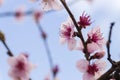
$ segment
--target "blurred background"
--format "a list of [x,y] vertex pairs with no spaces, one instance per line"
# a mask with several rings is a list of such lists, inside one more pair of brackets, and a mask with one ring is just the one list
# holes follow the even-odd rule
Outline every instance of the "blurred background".
[[[32,63],[37,64],[37,68],[36,68],[32,71],[31,76],[32,80],[44,80],[45,76],[49,74],[50,74],[50,68],[48,59],[41,35],[34,20],[32,15],[28,15],[28,16],[23,17],[23,19],[19,21],[13,16],[1,17],[0,18],[0,30],[4,33],[6,37],[6,41],[11,50],[16,56],[24,52],[29,54],[30,55],[29,59]],[[112,39],[111,50],[112,58],[115,60],[120,60],[120,30],[120,0],[92,0],[91,2],[88,0],[68,0],[67,2],[77,21],[79,20],[79,17],[84,11],[91,16],[92,24],[91,26],[83,30],[83,34],[86,39],[87,33],[87,32],[96,26],[100,26],[104,36],[107,41],[108,36],[109,28],[111,22],[115,22],[115,25],[113,29]],[[44,14],[41,20],[40,19],[40,23],[43,29],[47,34],[47,39],[51,54],[54,64],[59,66],[59,72],[57,76],[59,80],[82,80],[82,73],[78,71],[76,67],[76,63],[79,59],[83,59],[85,57],[84,56],[81,51],[73,50],[74,51],[69,51],[67,47],[67,45],[61,45],[59,39],[59,31],[61,24],[62,23],[67,20],[68,16],[68,15],[64,8],[62,10],[58,11],[54,11],[44,12]],[[2,14],[8,12],[15,12],[19,7],[23,7],[24,11],[35,10],[33,9],[41,10],[40,1],[34,2],[29,1],[31,0],[4,0],[2,4],[0,6],[0,14]],[[9,66],[7,62],[9,56],[5,53],[8,52],[0,41],[0,80],[11,80],[8,75]],[[107,63],[108,66],[106,70],[109,69],[110,65],[105,56],[104,59]]]

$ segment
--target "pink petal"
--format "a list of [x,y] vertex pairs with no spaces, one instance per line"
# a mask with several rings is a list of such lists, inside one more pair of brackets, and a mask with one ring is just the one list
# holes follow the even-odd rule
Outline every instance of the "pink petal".
[[78,61],[77,60],[77,65],[76,65],[80,72],[84,72],[83,73],[87,71],[88,69],[89,62],[87,60],[83,59],[82,59]]
[[105,70],[106,66],[107,66],[105,61],[101,60],[96,60],[95,63],[100,71],[101,71]]
[[96,43],[92,42],[93,43],[88,43],[87,46],[88,52],[91,53],[92,53],[100,49],[98,45]]
[[58,10],[62,9],[62,6],[55,0],[52,2],[52,6],[54,10]]
[[80,39],[78,46],[77,45],[76,50],[80,50],[83,51],[84,47],[81,40]]
[[15,66],[16,62],[17,64],[17,59],[15,57],[11,57],[9,58],[8,59],[8,64],[11,66]]
[[76,44],[76,40],[74,38],[70,38],[72,39],[68,40],[68,46],[69,50],[73,50],[75,48]]
[[50,1],[44,2],[46,1],[42,0],[41,5],[41,6],[44,11],[48,11],[52,9],[52,6]]
[[94,76],[87,73],[86,72],[83,76],[83,80],[96,80]]
[[61,44],[65,44],[67,40],[65,39],[67,38],[60,38],[60,42]]

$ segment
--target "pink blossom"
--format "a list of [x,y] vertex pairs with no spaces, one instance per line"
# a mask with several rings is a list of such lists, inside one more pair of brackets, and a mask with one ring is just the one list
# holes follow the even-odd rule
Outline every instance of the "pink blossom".
[[15,80],[29,80],[30,77],[29,77],[31,70],[36,66],[34,65],[28,61],[28,56],[27,56],[24,54],[20,54],[19,56],[15,57],[10,57],[8,60],[9,66],[10,64],[9,76]]
[[68,45],[68,47],[71,51],[72,50],[74,49],[76,45],[76,41],[73,36],[74,32],[74,25],[71,19],[67,19],[69,20],[67,21],[61,25],[60,32],[60,40],[62,44],[66,43],[67,41]]
[[76,50],[80,50],[83,51],[84,49],[84,48],[83,44],[81,40],[79,40],[78,47],[77,45]]
[[92,43],[88,43],[87,46],[88,53],[93,53],[101,48],[95,43],[93,41]]
[[87,60],[82,59],[78,61],[77,64],[77,68],[78,68],[80,72],[84,73],[83,76],[83,80],[96,80],[100,75],[101,77],[101,75],[104,70],[106,66],[106,63],[105,62],[100,60],[96,60],[94,63],[90,64],[89,63]]
[[91,20],[89,15],[88,15],[83,12],[82,16],[80,16],[78,24],[84,28],[86,28],[86,26],[90,26],[91,22],[90,20]]
[[96,27],[92,29],[88,34],[88,38],[89,42],[93,42],[97,44],[101,47],[104,45],[105,45],[105,39],[103,37],[99,27]]
[[55,10],[60,10],[61,9],[61,5],[56,1],[58,0],[42,0],[41,5],[44,11]]

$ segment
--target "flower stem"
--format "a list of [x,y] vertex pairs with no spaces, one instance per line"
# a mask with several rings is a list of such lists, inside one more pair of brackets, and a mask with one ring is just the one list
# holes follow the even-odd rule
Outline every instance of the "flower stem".
[[78,26],[77,22],[74,17],[72,13],[68,7],[65,1],[66,0],[60,0],[63,5],[71,18],[79,34],[79,38],[80,38],[84,46],[84,51],[86,59],[89,61],[89,55],[87,50],[87,46],[85,42],[84,38],[81,31],[81,27]]

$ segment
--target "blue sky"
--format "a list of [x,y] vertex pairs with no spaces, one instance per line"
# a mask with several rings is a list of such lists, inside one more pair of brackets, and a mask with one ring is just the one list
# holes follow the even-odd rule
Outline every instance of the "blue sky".
[[[0,18],[0,30],[4,33],[6,37],[6,41],[8,45],[11,49],[14,54],[17,55],[21,53],[22,52],[26,52],[31,55],[30,56],[30,61],[38,65],[38,67],[32,71],[31,76],[32,80],[43,80],[46,75],[50,73],[50,69],[49,64],[44,46],[43,41],[40,35],[40,33],[32,17],[30,16],[26,16],[22,21],[18,21],[13,17]],[[57,12],[53,12],[45,14],[40,22],[43,28],[46,32],[48,35],[48,40],[47,40],[51,51],[54,63],[55,64],[59,65],[60,69],[60,71],[57,77],[61,80],[82,80],[81,75],[82,77],[82,73],[79,72],[76,68],[76,61],[83,58],[83,54],[79,51],[69,51],[66,45],[60,45],[59,40],[59,29],[62,22],[66,21],[66,20],[68,16],[67,12],[63,9],[63,10]],[[120,31],[119,33],[120,27],[119,28],[120,22],[120,4],[119,6],[120,1],[118,0],[94,0],[94,2],[93,3],[89,3],[83,0],[80,0],[69,7],[75,16],[76,20],[79,20],[79,17],[82,13],[84,11],[89,14],[90,14],[92,19],[93,23],[89,28],[84,30],[84,36],[86,36],[86,34],[91,28],[96,26],[100,26],[105,37],[107,40],[110,22],[114,21],[116,22],[115,26],[113,30],[112,41],[111,48],[112,58],[116,60],[119,60],[120,54],[120,48],[119,50],[120,44]],[[26,10],[33,9],[40,9],[39,1],[38,3],[32,3],[28,1],[30,0],[4,0],[4,4],[0,7],[0,13],[11,11],[14,11],[19,7],[24,5]],[[8,73],[9,66],[7,63],[8,56],[6,54],[6,50],[3,45],[4,44],[0,43],[0,57],[1,55],[0,62],[0,80],[10,80]],[[105,55],[104,60],[106,60],[106,56]],[[110,66],[108,62],[107,60],[108,66]]]

